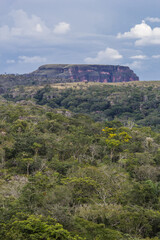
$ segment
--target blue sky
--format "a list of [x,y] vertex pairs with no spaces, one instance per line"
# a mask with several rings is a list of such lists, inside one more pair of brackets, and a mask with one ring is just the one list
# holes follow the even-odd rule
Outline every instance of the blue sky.
[[24,73],[31,72],[36,69],[41,65],[51,63],[94,64],[103,64],[128,65],[140,78],[140,80],[160,80],[160,1],[158,0],[63,0],[0,0],[0,73]]

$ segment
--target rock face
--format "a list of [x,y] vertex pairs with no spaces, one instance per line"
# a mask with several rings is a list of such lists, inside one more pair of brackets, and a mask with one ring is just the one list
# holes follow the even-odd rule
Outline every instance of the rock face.
[[99,82],[121,82],[138,81],[139,79],[135,73],[128,67],[124,66],[104,65],[80,65],[54,64],[45,65],[41,66],[35,71],[31,73],[25,74],[6,74],[0,75],[0,94],[6,92],[6,89],[11,88],[15,86],[22,86],[43,85],[56,83],[71,82],[92,82],[90,81]]
[[101,65],[76,65],[58,64],[60,65],[54,64],[50,64],[48,65],[44,65],[38,68],[38,70],[34,71],[31,75],[37,79],[45,79],[49,81],[50,82],[58,82],[73,81],[77,82],[80,81],[84,81],[105,82],[121,82],[138,81],[139,79],[137,75],[128,67],[127,66]]

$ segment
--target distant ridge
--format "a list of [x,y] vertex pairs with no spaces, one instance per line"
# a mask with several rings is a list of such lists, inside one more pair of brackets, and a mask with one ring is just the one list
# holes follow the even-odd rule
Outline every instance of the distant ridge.
[[34,71],[32,74],[36,77],[45,78],[49,80],[68,81],[66,80],[80,82],[84,81],[105,82],[121,82],[138,81],[139,79],[137,75],[128,67],[127,66],[103,65],[97,65],[77,64],[47,64],[49,65],[44,65],[39,67],[38,70]]
[[109,83],[116,82],[122,82],[139,81],[139,77],[127,66],[111,65],[98,65],[76,64],[49,64],[40,66],[37,70],[27,74],[0,74],[0,93],[5,92],[5,89],[16,86],[25,85],[23,86],[41,85],[65,82],[111,82]]

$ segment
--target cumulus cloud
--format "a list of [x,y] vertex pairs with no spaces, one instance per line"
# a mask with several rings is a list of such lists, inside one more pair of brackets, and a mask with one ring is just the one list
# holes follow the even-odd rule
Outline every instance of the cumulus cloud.
[[10,13],[10,17],[11,16],[13,20],[14,26],[10,28],[10,32],[12,36],[35,36],[39,34],[47,34],[51,31],[50,30],[42,20],[41,18],[35,15],[28,16],[25,11],[21,10],[15,10]]
[[26,56],[19,56],[18,59],[19,59],[18,62],[21,63],[44,63],[48,60],[46,58],[38,56],[34,56],[30,57]]
[[96,57],[94,58],[88,57],[83,60],[87,63],[105,63],[106,61],[110,61],[122,59],[124,57],[115,49],[111,48],[107,48],[103,51],[100,51],[98,52]]
[[70,29],[70,24],[65,22],[60,22],[59,24],[55,26],[55,27],[53,32],[53,28],[49,28],[41,18],[33,14],[34,15],[29,15],[24,11],[21,9],[19,10],[14,10],[8,15],[10,16],[12,20],[11,25],[6,25],[0,26],[0,41],[12,40],[14,39],[18,40],[22,38],[29,39],[43,39],[41,40],[46,39],[47,41],[51,40],[51,42],[54,38],[56,34],[63,34],[67,33]]
[[129,57],[132,59],[141,59],[142,60],[147,58],[147,56],[145,55],[137,55]]
[[132,28],[131,28],[129,32],[126,32],[122,34],[120,33],[116,36],[119,38],[141,38],[150,36],[152,34],[152,30],[150,26],[146,24],[144,20],[143,20],[141,24],[138,24],[136,25]]
[[70,24],[65,22],[60,22],[60,23],[56,25],[53,32],[56,34],[66,34],[70,29]]
[[153,23],[158,22],[160,22],[160,18],[155,17],[157,18],[150,17],[146,17],[148,18],[145,18],[145,20]]
[[126,32],[122,34],[120,32],[117,36],[117,38],[124,38],[139,39],[135,41],[135,45],[139,46],[156,44],[160,44],[160,27],[156,27],[152,29],[148,24],[146,24],[144,20],[143,20],[141,24],[138,24],[131,28],[129,32]]
[[122,34],[120,32],[117,36],[117,38],[126,38],[139,39],[135,41],[135,45],[137,46],[152,45],[156,44],[160,44],[160,27],[156,27],[152,29],[148,24],[147,25],[143,19],[142,23],[136,25],[132,28],[131,28],[129,32],[126,32]]

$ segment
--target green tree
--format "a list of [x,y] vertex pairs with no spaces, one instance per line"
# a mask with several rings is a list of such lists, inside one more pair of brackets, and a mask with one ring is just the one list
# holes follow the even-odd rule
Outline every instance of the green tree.
[[79,235],[83,237],[85,237],[86,240],[118,240],[123,239],[123,237],[121,233],[117,231],[107,228],[106,229],[104,224],[99,224],[89,221],[86,220],[82,218],[75,218],[75,224],[74,228]]
[[117,129],[118,128],[112,128],[106,127],[103,129],[102,130],[105,134],[107,138],[106,139],[106,143],[108,148],[110,152],[110,155],[111,161],[113,160],[115,152],[117,151],[121,151],[120,147],[124,144],[129,142],[132,137],[126,132],[121,128]]
[[39,239],[45,240],[49,240],[53,239],[58,240],[83,240],[83,239],[77,236],[72,236],[68,231],[64,229],[62,225],[58,223],[53,219],[49,217],[44,217],[40,215],[30,215],[28,216],[24,214],[20,214],[22,215],[12,220],[7,224],[3,224],[0,234],[2,240],[13,240],[17,239],[26,240],[41,240]]

